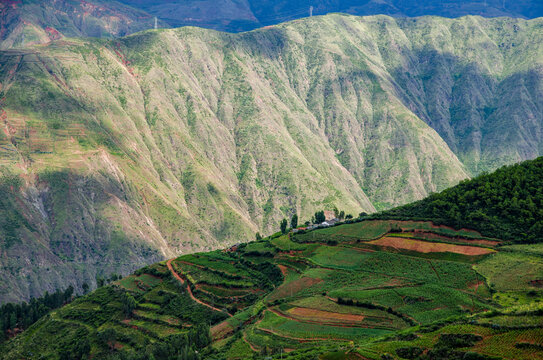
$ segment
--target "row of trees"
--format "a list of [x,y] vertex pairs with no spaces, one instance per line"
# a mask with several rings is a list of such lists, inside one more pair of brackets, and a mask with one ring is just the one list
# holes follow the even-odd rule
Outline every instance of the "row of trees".
[[25,302],[18,304],[11,303],[5,304],[0,307],[0,326],[1,332],[0,337],[0,341],[5,341],[9,331],[22,330],[27,328],[43,316],[52,310],[58,308],[74,299],[74,288],[70,285],[66,290],[60,291],[50,294],[47,291],[42,297],[33,299],[29,302]]
[[[308,226],[311,224],[320,224],[326,221],[326,216],[324,210],[316,211],[310,221],[306,221],[304,225]],[[353,215],[349,214],[345,214],[344,210],[338,210],[336,206],[333,211],[334,211],[335,217],[341,221],[346,220],[353,219]],[[286,234],[288,227],[288,219],[282,219],[280,223],[280,227],[281,233]],[[291,228],[294,229],[298,227],[298,215],[295,213],[292,217],[290,223]],[[262,239],[261,234],[257,233],[256,239],[258,240]],[[359,216],[360,217],[366,216],[366,213],[362,212]]]

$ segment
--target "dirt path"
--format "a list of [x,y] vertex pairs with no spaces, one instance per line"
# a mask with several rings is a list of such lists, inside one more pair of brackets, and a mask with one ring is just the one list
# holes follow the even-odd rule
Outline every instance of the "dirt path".
[[247,340],[246,335],[244,332],[242,337],[244,341],[248,344],[253,351],[259,353],[261,350],[260,349],[256,347],[251,343]]
[[[212,306],[198,299],[194,296],[190,287],[188,283],[187,284],[187,289],[188,293],[192,300],[215,311],[221,312],[226,314],[231,317],[232,317],[232,315],[222,310]],[[175,278],[182,284],[185,284],[185,282],[180,276],[173,268],[174,267],[170,264],[175,259],[171,259],[167,261],[167,266],[170,271]]]

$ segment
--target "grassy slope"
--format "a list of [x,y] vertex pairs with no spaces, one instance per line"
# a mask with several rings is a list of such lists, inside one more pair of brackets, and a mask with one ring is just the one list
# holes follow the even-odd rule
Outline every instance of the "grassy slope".
[[[526,38],[538,39],[538,21],[429,18],[405,21],[381,17],[362,18],[334,15],[290,23],[237,36],[192,28],[141,33],[115,41],[62,41],[24,53],[2,52],[2,96],[7,118],[3,125],[0,155],[8,173],[19,174],[23,180],[22,191],[7,194],[29,219],[41,244],[53,253],[46,263],[57,262],[69,270],[82,263],[92,272],[119,272],[118,262],[130,264],[122,254],[104,263],[95,260],[109,254],[109,247],[136,253],[137,264],[184,251],[209,248],[246,239],[258,230],[267,232],[275,228],[278,220],[296,211],[306,219],[315,209],[337,206],[355,214],[409,202],[449,186],[466,177],[468,172],[442,139],[423,120],[436,127],[454,149],[470,149],[454,145],[465,137],[466,126],[483,135],[480,142],[470,142],[479,152],[473,156],[457,151],[471,171],[537,155],[539,143],[522,121],[509,122],[499,107],[512,98],[504,81],[512,76],[530,73],[531,85],[522,89],[521,99],[535,99],[539,94],[537,65],[540,44],[528,44]],[[90,218],[67,216],[60,227],[52,216],[53,210],[68,214],[83,212],[94,196],[83,191],[86,180],[95,183],[104,196],[89,213],[100,220],[102,232],[92,231]],[[73,179],[63,191],[51,192],[50,182],[41,181],[43,173],[67,169]],[[505,144],[477,125],[482,122],[490,129],[501,126],[526,135],[520,143],[516,137]],[[39,294],[44,290],[60,286],[62,272],[32,289],[21,289],[16,298]],[[480,113],[482,99],[495,101],[498,107],[486,120],[459,118],[461,114]],[[26,234],[19,245],[4,248],[12,259],[25,254],[37,236]],[[457,118],[442,117],[444,126],[432,124],[434,103],[457,114]],[[471,82],[481,78],[504,85],[504,91],[478,91],[485,83]],[[523,116],[538,118],[537,108],[514,104],[510,104]],[[18,262],[6,281],[15,286],[22,281],[18,275],[22,262]],[[428,68],[426,50],[438,56],[440,68]],[[85,243],[103,250],[94,258],[85,258]],[[446,104],[452,92],[471,101]],[[473,76],[466,80],[456,76],[469,68]],[[32,277],[37,268],[28,265],[24,267]],[[81,255],[64,257],[70,250]],[[531,122],[537,134],[538,121]],[[55,244],[65,243],[60,252]],[[484,34],[485,43],[477,43]]]

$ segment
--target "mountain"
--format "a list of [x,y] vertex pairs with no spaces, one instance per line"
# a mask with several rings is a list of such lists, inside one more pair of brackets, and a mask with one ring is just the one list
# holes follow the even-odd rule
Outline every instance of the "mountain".
[[130,0],[113,1],[93,0],[88,1],[78,0],[5,0],[0,2],[0,49],[24,46],[28,44],[49,42],[62,36],[73,37],[119,37],[154,27],[154,16],[159,19],[158,26],[162,28],[188,26],[195,26],[230,32],[241,32],[309,16],[309,8],[313,5],[313,15],[321,15],[334,12],[341,12],[361,16],[382,14],[397,17],[415,17],[429,15],[455,18],[467,15],[478,15],[486,17],[536,18],[543,16],[543,3],[537,0],[523,0],[519,1],[503,0],[407,0],[305,0],[301,1],[225,0]]
[[282,0],[276,1],[254,0],[224,0],[220,1],[184,0],[120,0],[125,4],[141,9],[163,20],[173,27],[191,25],[233,32],[245,31],[309,16],[312,5],[314,15],[321,15],[334,12],[341,12],[361,16],[382,14],[397,17],[414,17],[431,15],[454,18],[469,15],[478,15],[486,17],[508,17],[535,18],[543,16],[543,4],[537,0],[523,0],[519,1],[503,0],[439,0],[304,0],[290,1]]
[[[538,359],[543,357],[541,342],[543,314],[541,285],[543,281],[542,240],[530,245],[486,237],[477,231],[414,220],[374,220],[363,217],[329,227],[275,234],[261,241],[237,245],[225,250],[186,255],[146,267],[46,315],[21,334],[0,347],[3,359],[65,358],[136,359],[244,359],[248,358],[331,359]],[[486,200],[494,201],[489,187],[502,194],[504,202],[513,202],[517,195],[503,179],[507,176],[531,182],[534,177],[543,178],[542,157],[461,184],[443,192],[442,196],[468,188],[478,199],[469,211],[486,211]],[[2,309],[0,321],[6,329],[21,322],[12,309]],[[413,204],[420,211],[432,212],[431,199]],[[541,187],[526,186],[526,192],[540,201]],[[520,213],[518,223],[530,218],[530,213]],[[518,231],[528,233],[530,224],[526,222]]]
[[149,31],[114,40],[64,39],[43,46],[0,52],[3,130],[0,134],[3,193],[2,295],[2,301],[26,299],[73,284],[80,291],[84,282],[94,286],[96,277],[129,272],[138,267],[182,253],[209,250],[252,238],[255,232],[270,233],[277,230],[279,221],[296,213],[306,219],[317,210],[340,207],[348,213],[372,212],[415,201],[487,169],[538,156],[541,152],[541,36],[541,20],[485,19],[471,16],[455,20],[438,18],[396,19],[381,16],[364,18],[342,15],[310,18],[244,34],[229,34],[195,28]]
[[[152,16],[140,10],[127,6],[115,1],[108,1],[94,0],[90,1],[74,0],[49,0],[45,1],[31,0],[5,0],[0,2],[0,49],[5,49],[28,46],[57,40],[65,36],[70,37],[117,37],[152,28],[155,24]],[[161,27],[167,26],[161,21]]]

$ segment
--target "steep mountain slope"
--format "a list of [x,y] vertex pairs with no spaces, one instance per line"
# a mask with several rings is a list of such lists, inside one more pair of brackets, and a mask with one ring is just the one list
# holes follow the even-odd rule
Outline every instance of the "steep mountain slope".
[[[222,250],[183,256],[146,267],[45,316],[16,338],[0,346],[0,355],[6,359],[64,358],[137,359],[196,359],[198,354],[205,359],[285,358],[290,359],[471,359],[490,360],[511,359],[526,360],[543,358],[541,343],[543,324],[543,279],[542,242],[530,245],[512,245],[500,239],[483,237],[479,232],[466,228],[456,229],[426,221],[402,220],[371,220],[363,217],[333,226],[307,231],[302,229]],[[507,201],[515,202],[516,190],[503,181],[505,176],[529,179],[543,176],[542,158],[504,169],[483,178]],[[465,215],[486,210],[486,201],[494,196],[477,178],[447,190],[443,194],[470,186],[479,199]],[[0,313],[0,322],[4,329],[15,326],[22,320],[15,316],[10,320]],[[427,200],[414,205],[420,210],[433,211]],[[528,186],[527,193],[541,198],[540,188]],[[530,224],[519,221],[519,232],[528,233]],[[522,212],[519,219],[527,219],[532,215]]]
[[[49,0],[45,1],[29,0],[20,1],[14,0],[0,1],[0,49],[5,49],[43,43],[58,39],[63,36],[74,37],[80,36],[89,37],[117,37],[152,28],[155,24],[152,16],[140,10],[135,9],[115,1],[108,1],[94,0],[90,1],[74,0]],[[165,25],[161,20],[160,24],[163,28]]]
[[[541,20],[486,19],[470,17],[454,20],[435,18],[400,20],[384,17],[360,18],[333,14],[237,35],[194,28],[149,31],[113,41],[95,40],[66,40],[18,51],[12,50],[1,52],[2,114],[3,130],[0,134],[0,153],[6,176],[21,178],[20,186],[7,186],[4,210],[13,220],[1,230],[15,240],[3,245],[3,281],[11,286],[2,299],[28,298],[47,289],[64,288],[63,273],[70,271],[69,280],[78,276],[74,268],[86,269],[76,285],[92,281],[96,274],[106,276],[185,251],[205,250],[251,238],[255,232],[274,232],[280,219],[296,212],[307,219],[316,209],[341,207],[348,213],[371,212],[416,200],[454,184],[475,172],[541,154],[541,116],[538,99],[541,94]],[[48,257],[38,262],[28,248],[40,243]],[[458,154],[458,158],[443,140],[428,124],[434,126]],[[49,266],[52,275],[37,270]],[[428,53],[437,59],[430,65]],[[515,78],[526,81],[520,87]]]

